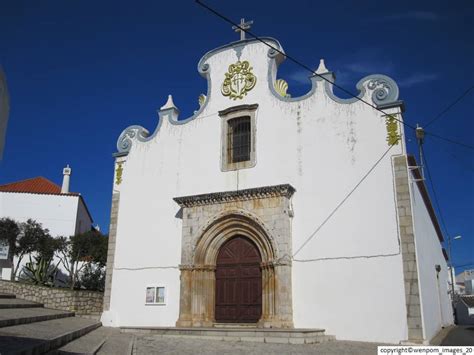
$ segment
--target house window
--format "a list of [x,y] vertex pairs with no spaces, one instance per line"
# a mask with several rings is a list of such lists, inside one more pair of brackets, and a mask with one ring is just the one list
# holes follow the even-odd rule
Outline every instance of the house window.
[[250,116],[240,117],[234,118],[228,121],[228,139],[227,137],[228,161],[231,163],[235,163],[242,162],[250,160],[251,142],[251,129]]
[[155,304],[162,305],[166,304],[165,290],[165,286],[148,286],[146,289],[146,304]]
[[218,113],[222,120],[222,125],[221,144],[222,148],[221,171],[229,171],[254,167],[256,164],[256,153],[255,149],[256,145],[256,120],[255,115],[258,105],[242,105],[229,108]]

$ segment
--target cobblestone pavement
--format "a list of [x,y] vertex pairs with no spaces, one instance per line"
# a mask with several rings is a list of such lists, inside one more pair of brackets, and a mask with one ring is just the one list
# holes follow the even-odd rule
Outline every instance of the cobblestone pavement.
[[260,355],[267,354],[305,354],[364,355],[377,354],[377,343],[372,343],[341,341],[335,341],[318,344],[299,345],[243,342],[208,340],[189,339],[181,338],[163,338],[159,336],[136,336],[133,355],[163,354],[172,355],[182,355],[233,354],[243,354],[247,355],[256,354]]

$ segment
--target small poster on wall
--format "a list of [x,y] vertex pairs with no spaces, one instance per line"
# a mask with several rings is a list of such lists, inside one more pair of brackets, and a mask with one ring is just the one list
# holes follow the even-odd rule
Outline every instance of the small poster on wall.
[[146,303],[154,303],[155,297],[155,287],[147,287],[146,292]]
[[8,244],[0,243],[0,260],[4,260],[8,259],[9,250],[9,246]]

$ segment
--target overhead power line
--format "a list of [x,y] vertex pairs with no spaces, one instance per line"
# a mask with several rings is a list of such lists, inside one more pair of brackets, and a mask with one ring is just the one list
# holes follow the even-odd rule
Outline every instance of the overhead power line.
[[425,130],[425,134],[441,140],[454,144],[470,149],[474,150],[474,146],[469,145],[462,142],[460,142],[447,138],[441,136],[430,132],[426,132]]
[[[343,92],[387,116],[391,116],[397,121],[415,131],[416,127],[409,124],[387,113],[373,104],[356,95],[320,74],[316,73],[313,69],[291,56],[283,52],[278,48],[268,43],[258,36],[249,31],[247,27],[243,27],[226,16],[220,13],[201,1],[195,0],[197,4],[203,7],[213,14],[239,29],[252,37],[283,56],[306,70],[312,74],[331,84]],[[295,252],[292,257],[293,259],[310,241],[332,217],[337,211],[350,197],[383,159],[393,147],[392,144],[360,180],[354,187],[339,203],[316,229]],[[430,125],[438,119],[462,99],[472,88],[472,86],[444,110],[428,122],[426,126]],[[461,142],[446,138],[430,132],[425,132],[426,134],[445,141],[472,149],[474,149],[474,147]],[[433,187],[431,176],[427,165],[427,169],[436,203],[445,231],[449,235],[443,218],[440,209],[436,193]]]
[[[405,122],[392,115],[388,114],[380,108],[356,95],[322,75],[317,73],[311,68],[300,61],[268,43],[264,40],[250,31],[247,27],[243,27],[226,16],[220,13],[200,0],[195,0],[196,3],[215,15],[220,18],[249,35],[273,50],[282,55],[294,63],[298,65],[314,75],[329,83],[343,92],[363,103],[380,112],[384,115],[393,117],[398,122],[415,131],[416,127]],[[444,140],[448,142],[469,148],[474,150],[474,147],[463,143],[428,132],[424,132],[427,134]],[[444,114],[443,111],[440,115]],[[449,110],[449,108],[445,111]]]
[[421,150],[423,154],[424,160],[424,165],[426,169],[428,177],[433,194],[434,200],[437,207],[441,222],[445,231],[446,235],[449,237],[450,235],[441,210],[437,195],[431,174],[425,152],[424,153],[423,145],[421,145]]
[[436,116],[431,120],[423,127],[427,128],[428,127],[440,118],[454,106],[459,102],[473,89],[474,89],[474,85],[470,87],[465,91],[455,100],[443,110]]
[[362,178],[358,182],[353,188],[337,205],[329,214],[324,220],[316,229],[305,241],[296,251],[293,255],[293,258],[309,243],[320,230],[330,219],[337,211],[349,198],[357,189],[369,175],[373,172],[376,167],[383,159],[387,155],[394,145],[390,145],[389,147],[383,154],[372,166]]
[[241,27],[240,25],[229,18],[210,7],[199,0],[195,0],[197,4],[205,8],[209,11],[235,27],[248,34],[257,40],[288,59],[308,71],[313,75],[317,76],[323,80],[329,83],[340,90],[354,98],[380,112],[386,116],[391,116],[397,121],[401,123],[414,130],[417,128],[387,113],[373,104],[369,102],[354,94],[348,90],[332,81],[322,75],[317,73],[312,69],[308,66],[291,56],[285,53],[278,48],[268,43],[262,39],[258,36],[254,34],[245,27]]

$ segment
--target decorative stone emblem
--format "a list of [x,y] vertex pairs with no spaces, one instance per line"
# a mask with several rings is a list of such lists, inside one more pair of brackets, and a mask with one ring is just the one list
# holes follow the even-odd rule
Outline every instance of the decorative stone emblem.
[[251,72],[253,68],[250,65],[248,61],[238,61],[234,64],[231,64],[228,69],[228,73],[225,73],[225,78],[223,83],[221,89],[222,94],[234,100],[241,99],[255,86],[257,79],[255,75]]
[[393,145],[397,145],[401,138],[401,136],[398,131],[398,122],[395,116],[393,115],[387,115],[386,117],[387,137],[387,141],[389,146]]
[[117,185],[120,185],[122,181],[123,167],[122,168],[123,162],[119,162],[121,163],[117,163],[116,172],[116,181],[115,181]]

